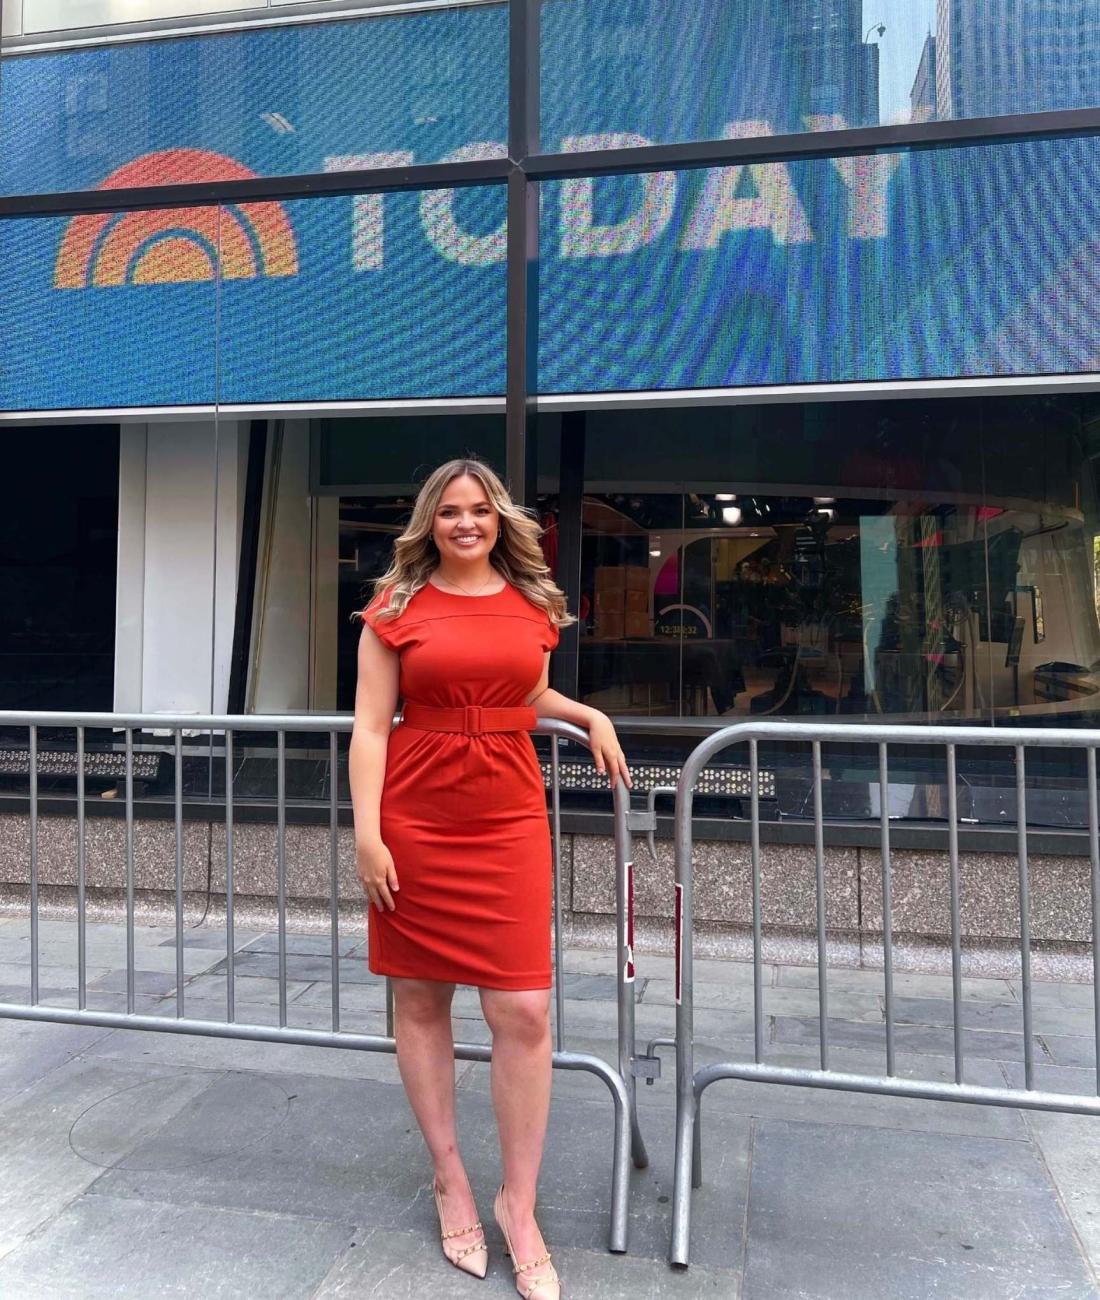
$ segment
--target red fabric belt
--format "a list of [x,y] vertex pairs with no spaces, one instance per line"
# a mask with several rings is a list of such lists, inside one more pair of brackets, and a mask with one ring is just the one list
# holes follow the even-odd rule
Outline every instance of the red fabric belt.
[[406,700],[402,713],[403,724],[419,730],[459,733],[474,735],[489,732],[509,732],[534,730],[538,717],[533,706],[505,707],[489,707],[470,705],[462,707],[436,708]]

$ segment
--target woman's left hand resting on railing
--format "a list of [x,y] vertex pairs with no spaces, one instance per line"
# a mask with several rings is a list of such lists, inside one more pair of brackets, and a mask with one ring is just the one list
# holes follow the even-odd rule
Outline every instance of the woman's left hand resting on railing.
[[538,717],[554,718],[579,726],[588,732],[590,746],[597,771],[602,775],[606,774],[613,790],[620,776],[629,790],[632,786],[629,770],[613,724],[608,716],[600,711],[580,703],[550,688],[548,684],[549,674],[549,653],[545,658],[542,675],[538,684],[525,703],[534,707]]

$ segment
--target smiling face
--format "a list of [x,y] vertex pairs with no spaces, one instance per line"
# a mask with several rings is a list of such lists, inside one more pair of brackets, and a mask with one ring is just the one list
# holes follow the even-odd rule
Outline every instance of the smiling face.
[[443,490],[433,518],[432,535],[442,560],[465,565],[487,560],[499,532],[499,515],[481,482],[472,476],[464,475],[452,480]]

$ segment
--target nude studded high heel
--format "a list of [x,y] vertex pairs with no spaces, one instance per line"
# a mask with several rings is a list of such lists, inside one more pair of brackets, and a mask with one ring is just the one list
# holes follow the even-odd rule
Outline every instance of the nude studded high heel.
[[[482,1279],[486,1276],[488,1264],[488,1250],[480,1220],[469,1226],[448,1230],[445,1224],[442,1202],[438,1186],[433,1182],[432,1187],[440,1225],[441,1243],[444,1255],[453,1266],[470,1275]],[[452,1240],[475,1232],[481,1233],[481,1241],[462,1247],[448,1246]]]
[[[517,1291],[527,1300],[561,1300],[560,1280],[552,1263],[549,1251],[529,1263],[520,1264],[512,1246],[503,1200],[504,1187],[502,1183],[495,1200],[494,1215],[505,1241],[506,1253],[512,1260]],[[534,1275],[534,1270],[543,1269],[542,1275]]]

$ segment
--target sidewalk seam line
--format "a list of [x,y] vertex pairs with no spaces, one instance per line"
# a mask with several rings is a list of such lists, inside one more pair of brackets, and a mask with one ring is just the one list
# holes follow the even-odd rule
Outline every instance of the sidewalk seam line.
[[749,1221],[757,1123],[757,1116],[750,1116],[749,1142],[747,1154],[745,1186],[745,1203],[742,1221],[742,1233],[737,1285],[737,1300],[742,1300],[745,1285],[749,1236]]

